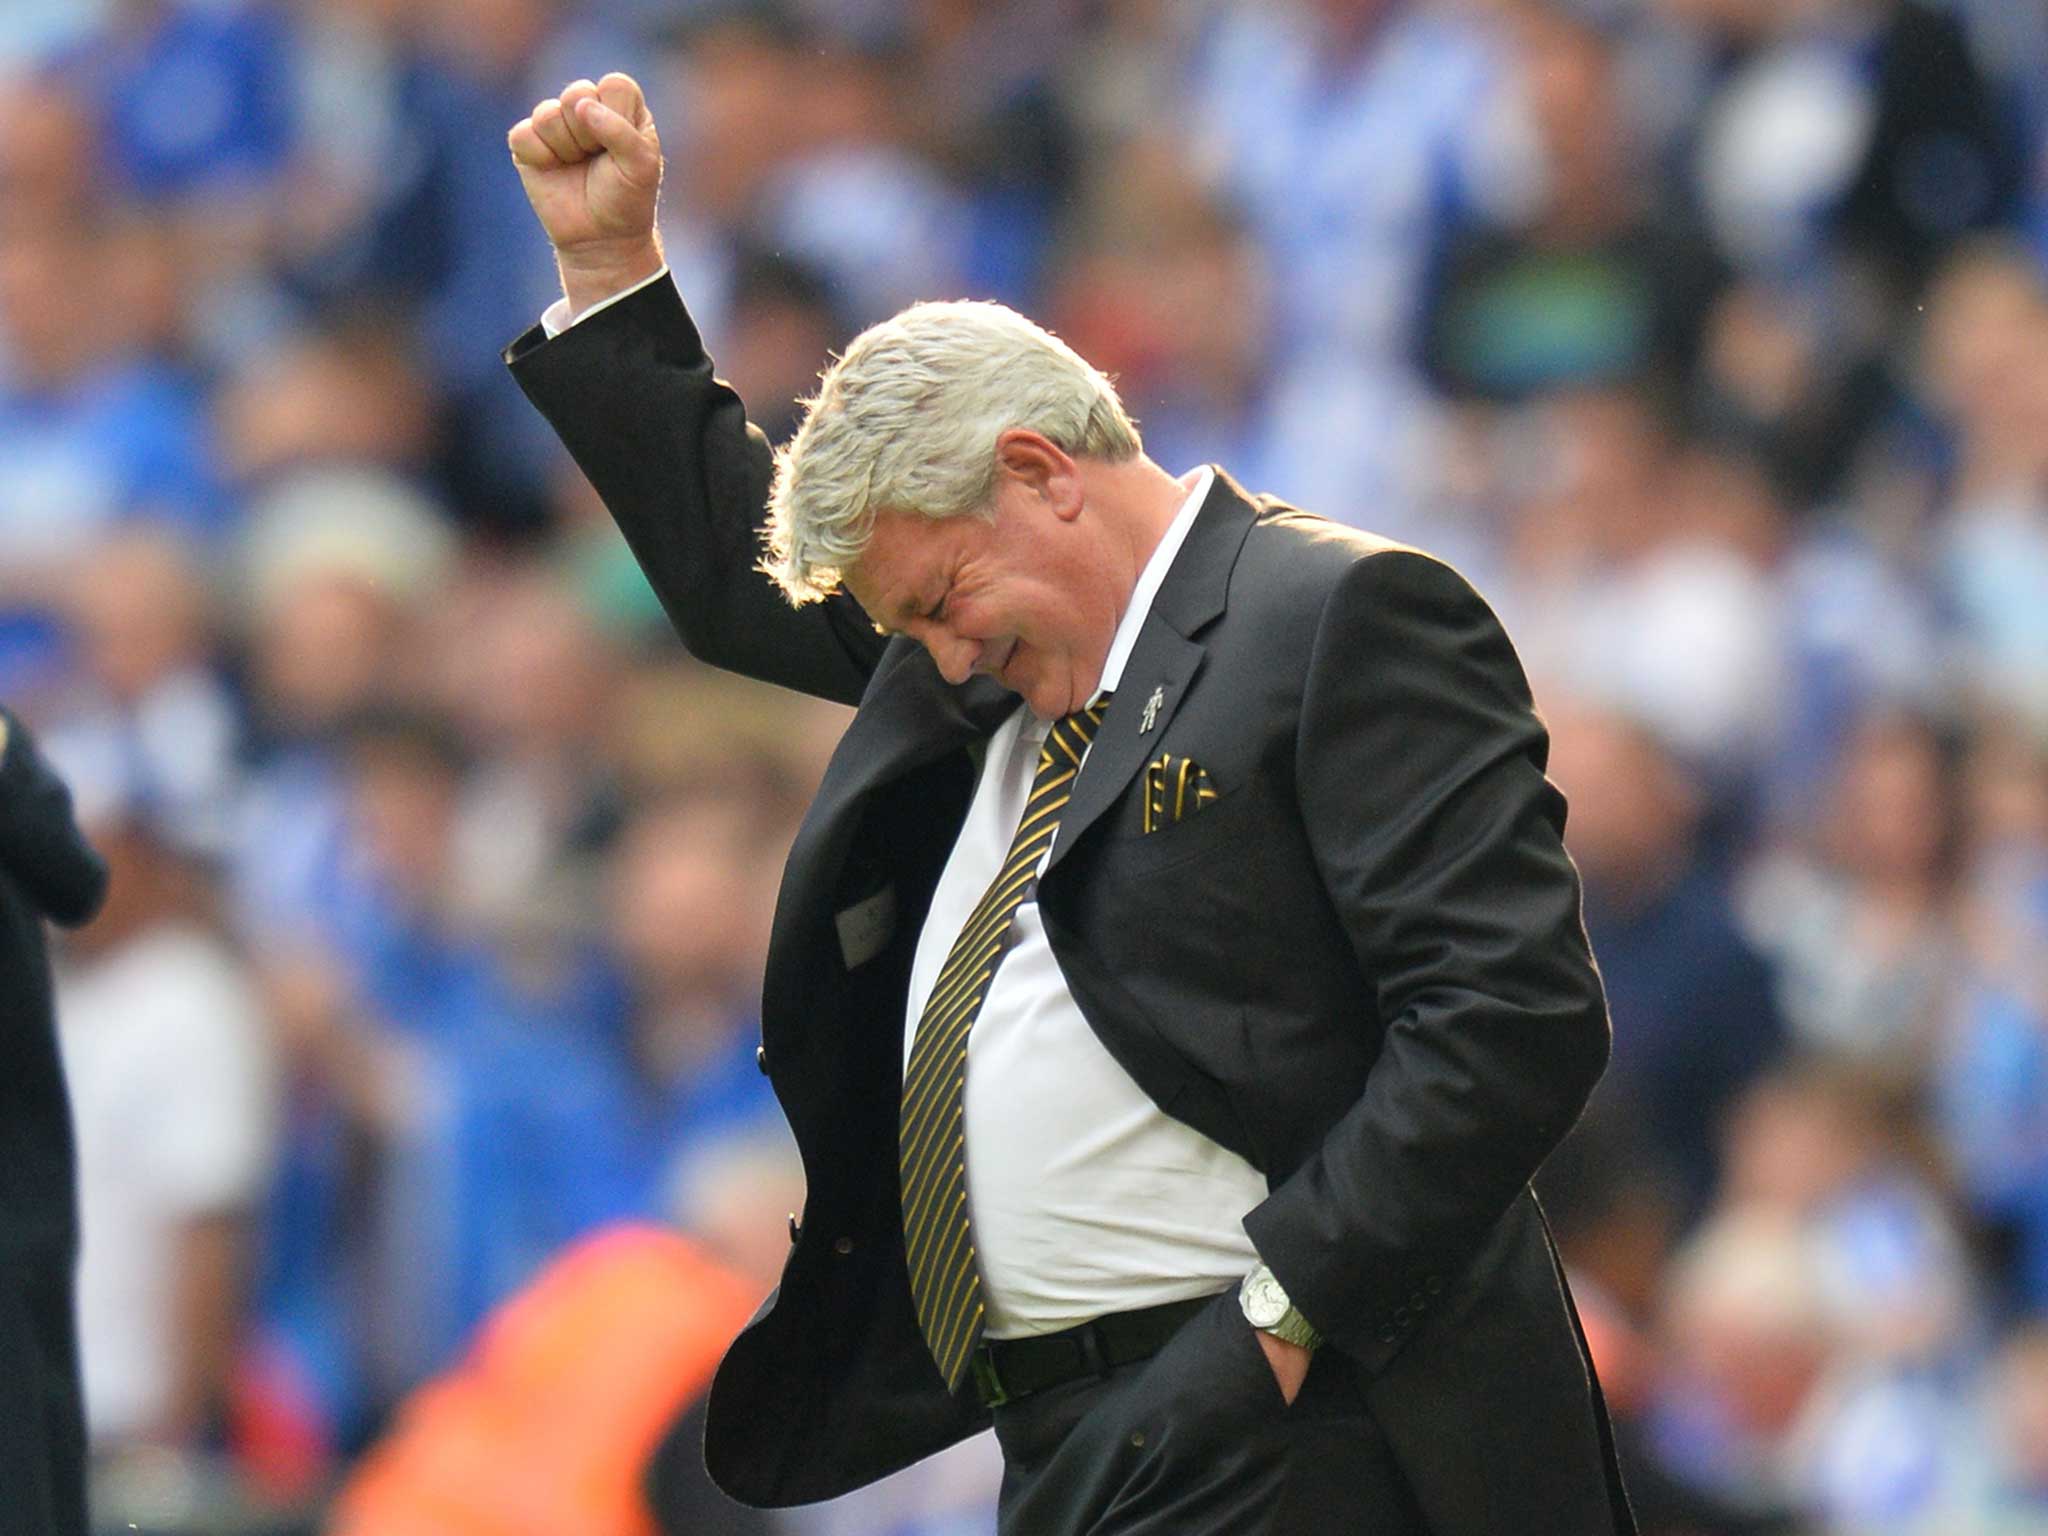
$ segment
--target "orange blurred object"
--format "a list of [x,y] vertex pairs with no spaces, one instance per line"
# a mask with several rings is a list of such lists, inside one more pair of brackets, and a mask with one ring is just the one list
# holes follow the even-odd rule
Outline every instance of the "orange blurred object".
[[334,1507],[332,1536],[658,1536],[642,1487],[644,1467],[675,1416],[706,1388],[719,1358],[759,1301],[748,1286],[672,1230],[638,1225],[610,1228],[574,1246],[493,1316],[462,1363],[412,1395],[389,1433],[349,1479]]

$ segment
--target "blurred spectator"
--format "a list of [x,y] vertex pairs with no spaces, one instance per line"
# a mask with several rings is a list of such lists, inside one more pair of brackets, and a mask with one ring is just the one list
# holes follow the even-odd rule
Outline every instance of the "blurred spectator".
[[749,418],[775,443],[785,441],[801,419],[797,403],[815,393],[823,360],[848,334],[835,302],[833,286],[819,271],[781,254],[750,248],[739,251],[734,270],[727,344],[717,353],[719,370],[747,402]]
[[[0,67],[21,120],[20,130],[0,142],[0,206],[8,209],[11,220],[55,222],[76,215],[81,205],[93,202],[101,181],[95,163],[96,150],[95,129],[88,107],[76,93],[48,76],[25,71],[15,77]],[[15,41],[11,26],[0,49]],[[0,345],[0,370],[4,370],[5,347]],[[67,7],[73,0],[52,0]]]
[[1970,1330],[1971,1276],[1954,1222],[1923,1171],[1930,1161],[1909,1114],[1889,1094],[1883,1080],[1823,1058],[1792,1058],[1749,1087],[1728,1120],[1722,1202],[1729,1207],[1777,1210],[1799,1221],[1808,1235],[1841,1344],[1864,1362],[1909,1368],[1950,1366],[1975,1343]]
[[291,143],[292,109],[285,39],[269,7],[243,0],[223,4],[178,0],[111,0],[106,26],[55,66],[92,104],[100,125],[102,157],[114,187],[145,199],[242,204],[267,195],[283,169]]
[[1945,748],[1929,724],[1904,715],[1867,716],[1846,745],[1811,848],[1774,859],[1752,875],[1744,901],[1744,924],[1751,941],[1773,960],[1779,1003],[1793,1035],[1806,1049],[1854,1062],[1909,1095],[1932,1056],[1938,1030],[1945,1022],[1958,960],[1948,912],[1956,851],[1956,810]]
[[1219,7],[1212,3],[1183,4],[1174,0],[1124,0],[1104,8],[1094,25],[1073,39],[1061,65],[1062,91],[1068,113],[1087,146],[1113,154],[1126,143],[1170,122],[1181,109],[1191,57]]
[[803,90],[805,33],[784,6],[717,4],[679,22],[666,36],[660,63],[664,92],[677,104],[662,126],[668,163],[660,216],[664,249],[681,291],[691,295],[691,311],[717,357],[733,334],[730,318],[739,250],[776,168],[800,144],[800,119],[787,107]]
[[1802,500],[1828,494],[1853,462],[1855,449],[1884,404],[1883,359],[1893,310],[1914,298],[1950,245],[2008,212],[2017,184],[2010,124],[1991,99],[1955,19],[1921,0],[1818,0],[1792,8],[1737,0],[1669,0],[1669,8],[1703,31],[1719,67],[1699,115],[1684,178],[1721,250],[1746,277],[1711,321],[1710,373],[1701,381],[1704,409],[1749,437]]
[[677,1217],[696,1174],[692,1163],[738,1133],[789,1146],[773,1097],[757,1062],[760,971],[772,912],[777,856],[789,839],[800,804],[776,785],[772,763],[733,766],[752,778],[646,805],[632,817],[621,838],[610,890],[611,928],[632,989],[631,1060],[639,1080],[636,1139],[647,1165],[647,1209]]
[[2037,1318],[2016,1330],[2002,1349],[1991,1374],[1990,1422],[1993,1472],[1987,1515],[1993,1520],[2007,1519],[2016,1532],[2028,1524],[2048,1523],[2048,1323]]
[[567,927],[592,934],[598,925],[569,915],[593,909],[588,866],[618,829],[620,788],[606,752],[622,663],[564,585],[542,569],[478,567],[452,585],[427,627],[435,694],[471,749],[475,766],[463,785],[455,830],[453,906],[465,928],[498,940],[525,914],[552,909]]
[[300,473],[279,482],[253,503],[241,550],[240,591],[248,659],[247,680],[259,748],[245,798],[229,876],[237,926],[261,948],[301,944],[319,927],[323,893],[343,858],[343,805],[337,741],[346,722],[371,706],[407,691],[405,660],[415,642],[422,613],[450,575],[454,542],[433,504],[402,482],[380,473],[339,468]]
[[218,394],[215,408],[226,465],[242,484],[261,489],[292,472],[351,464],[419,477],[427,469],[436,446],[432,388],[396,328],[375,323],[339,322],[327,327],[300,331],[241,360]]
[[1753,1087],[1730,1122],[1724,1207],[1795,1222],[1806,1277],[1825,1308],[1823,1369],[1800,1406],[1796,1428],[1778,1447],[1779,1465],[1802,1507],[1817,1512],[1830,1527],[1856,1530],[1908,1526],[1948,1507],[1966,1493],[1967,1370],[1978,1344],[1973,1325],[1973,1285],[1958,1234],[1938,1197],[1916,1168],[1910,1130],[1872,1082],[1838,1068],[1810,1063],[1787,1067]]
[[963,278],[966,290],[1030,309],[1039,305],[1043,273],[1085,155],[1063,79],[1065,59],[1085,24],[1096,22],[1084,0],[931,0],[907,9],[915,73],[930,84],[919,100],[926,138],[938,137],[940,153],[951,165],[966,202]]
[[1993,726],[1982,732],[1968,763],[1968,899],[1963,911],[1969,971],[1934,1074],[1942,1134],[1971,1207],[2008,1255],[2007,1276],[2014,1300],[2035,1311],[2048,1305],[2048,968],[2041,957],[2048,952],[2048,755],[2037,740],[2018,730]]
[[[574,1531],[580,1536],[646,1536],[654,1530],[652,1502],[642,1486],[646,1461],[677,1407],[701,1395],[729,1337],[745,1323],[757,1289],[672,1232],[620,1225],[569,1248],[493,1316],[461,1363],[416,1393],[404,1407],[394,1432],[372,1451],[337,1499],[333,1536],[389,1536],[433,1532],[475,1536],[520,1536],[537,1530]],[[706,1509],[683,1531],[734,1533],[762,1529],[766,1518],[706,1491]]]
[[2015,187],[2013,147],[1954,18],[1918,0],[1821,0],[1793,7],[1761,5],[1752,0],[1670,0],[1671,7],[1709,30],[1733,62],[1700,124],[1696,173],[1711,225],[1724,251],[1747,268],[1791,273],[1827,258],[1829,237],[1841,239],[1841,252],[1867,262],[1895,297],[1908,297],[1946,244],[2008,212]]
[[212,926],[201,869],[147,817],[129,789],[114,783],[82,790],[84,811],[113,872],[109,900],[99,919],[72,939],[58,974],[61,1031],[78,1139],[82,1222],[79,1305],[88,1422],[95,1451],[111,1455],[159,1446],[194,1455],[207,1447],[223,1421],[230,1372],[243,1331],[251,1251],[251,1218],[270,1172],[274,1114],[273,1052],[266,1021],[240,961]]
[[1055,270],[1051,305],[1056,330],[1118,379],[1120,392],[1141,423],[1148,453],[1161,463],[1181,467],[1219,462],[1249,486],[1270,486],[1264,390],[1269,368],[1268,315],[1271,305],[1263,262],[1239,219],[1197,181],[1174,142],[1156,134],[1130,143],[1113,168],[1093,175],[1074,241]]
[[762,234],[775,248],[787,250],[826,273],[854,325],[866,326],[918,299],[960,294],[966,286],[968,211],[955,188],[916,148],[907,115],[909,60],[894,50],[840,45],[806,56],[799,97],[792,103],[798,122],[795,151],[763,188]]
[[612,643],[639,651],[667,651],[681,656],[680,646],[659,601],[595,491],[574,462],[562,462],[551,479],[551,506],[556,531],[552,551],[566,581],[577,594],[579,602]]
[[65,605],[85,687],[50,733],[52,750],[90,782],[126,782],[147,796],[147,812],[181,847],[217,858],[227,851],[239,781],[241,728],[235,704],[212,664],[218,642],[213,591],[192,546],[168,531],[137,528],[105,539],[73,576]]
[[[749,1294],[765,1295],[777,1282],[790,1248],[786,1226],[777,1226],[769,1213],[785,1210],[794,1221],[804,1201],[805,1175],[787,1134],[771,1138],[739,1130],[707,1148],[670,1193],[676,1202],[671,1212],[691,1236],[738,1275]],[[807,1511],[764,1512],[737,1505],[712,1483],[704,1462],[703,1442],[706,1402],[700,1398],[684,1406],[668,1423],[645,1468],[645,1485],[654,1519],[664,1536],[697,1536],[697,1532],[729,1529],[737,1536],[779,1531],[801,1522]]]
[[1964,680],[1994,707],[2019,711],[2037,724],[2048,721],[2048,509],[2048,296],[2040,271],[2023,256],[1994,247],[1967,252],[1945,272],[1930,297],[1925,345],[1927,391],[1953,433],[1955,457],[1950,500],[1935,547],[1944,597],[1953,623]]
[[[635,1210],[636,1190],[615,1088],[623,999],[609,967],[573,934],[520,930],[516,948],[496,949],[463,919],[455,834],[468,753],[446,719],[429,714],[385,709],[352,725],[343,761],[348,837],[324,922],[308,946],[280,953],[267,968],[305,1097],[293,1125],[293,1165],[274,1219],[276,1305],[284,1316],[306,1306],[314,1351],[340,1350],[334,1401],[354,1413],[377,1407],[447,1360],[486,1311],[524,1281],[553,1248],[592,1225]],[[336,1276],[355,1289],[352,1302],[330,1296]],[[352,1208],[364,1224],[341,1221]]]
[[1970,1289],[1955,1236],[1929,1192],[1885,1145],[1881,1121],[1853,1080],[1825,1072],[1791,1071],[1757,1086],[1730,1125],[1730,1183],[1722,1203],[1681,1250],[1670,1278],[1665,1332],[1667,1372],[1658,1389],[1648,1441],[1660,1473],[1737,1505],[1801,1514],[1821,1530],[1948,1529],[1938,1519],[1968,1497],[1968,1362]]
[[1711,1218],[1685,1243],[1669,1279],[1664,1323],[1668,1368],[1653,1415],[1650,1452],[1668,1475],[1729,1505],[1766,1529],[1791,1529],[1797,1504],[1794,1474],[1783,1451],[1819,1388],[1833,1345],[1819,1274],[1810,1246],[1795,1222],[1777,1211],[1728,1211]]
[[1541,200],[1531,219],[1511,229],[1483,226],[1466,232],[1449,247],[1436,278],[1423,340],[1434,376],[1455,393],[1511,400],[1545,388],[1631,384],[1673,393],[1689,378],[1700,352],[1703,327],[1722,270],[1706,246],[1655,208],[1621,109],[1613,49],[1592,26],[1568,16],[1533,7],[1522,16],[1517,36],[1530,108],[1542,155]]
[[1700,800],[1676,760],[1640,725],[1614,715],[1547,705],[1553,736],[1550,772],[1571,801],[1565,839],[1584,876],[1586,923],[1604,978],[1614,1030],[1613,1061],[1595,1097],[1615,1099],[1618,1110],[1638,1114],[1660,1159],[1671,1172],[1681,1215],[1696,1216],[1714,1185],[1721,1118],[1746,1083],[1766,1068],[1781,1046],[1783,1029],[1772,994],[1769,967],[1738,931],[1720,877],[1702,863],[1694,836]]
[[1775,586],[1786,646],[1783,709],[1758,788],[1763,835],[1778,837],[1826,819],[1833,774],[1860,723],[1875,714],[1903,710],[1933,713],[1942,707],[1941,665],[1933,605],[1919,580],[1919,559],[1866,506],[1849,503],[1794,521],[1781,485],[1753,451],[1721,446],[1693,450],[1683,460],[1673,482],[1674,517],[1685,525],[1716,530]]
[[1574,1299],[1610,1414],[1631,1505],[1643,1536],[1760,1536],[1787,1528],[1777,1511],[1756,1509],[1747,1493],[1733,1499],[1674,1475],[1656,1456],[1650,1439],[1658,1423],[1659,1394],[1666,1390],[1665,1331],[1660,1325],[1679,1215],[1672,1183],[1633,1107],[1610,1096],[1596,1101],[1542,1168],[1537,1185],[1562,1258],[1570,1273]]
[[1650,1334],[1668,1261],[1677,1236],[1679,1214],[1669,1174],[1633,1107],[1611,1096],[1594,1103],[1543,1166],[1536,1183],[1561,1256],[1571,1274],[1573,1292],[1610,1412],[1620,1425],[1634,1426],[1654,1376],[1654,1340]]
[[1750,277],[1724,288],[1703,320],[1703,353],[1686,403],[1702,429],[1754,456],[1766,469],[1774,486],[1801,509],[1841,494],[1846,481],[1863,476],[1866,441],[1895,399],[1875,313],[1855,303],[1854,292]]
[[1612,389],[1541,396],[1510,448],[1508,475],[1514,495],[1498,598],[1511,633],[1540,690],[1546,681],[1648,723],[1723,791],[1740,785],[1772,751],[1783,724],[1788,680],[1782,599],[1757,559],[1757,540],[1728,518],[1704,519],[1679,498],[1688,466],[1653,403],[1637,394]]
[[550,444],[497,361],[495,345],[525,329],[556,294],[555,274],[544,240],[537,238],[517,185],[504,177],[506,125],[569,79],[634,65],[629,40],[582,9],[550,0],[441,0],[411,8],[355,0],[343,11],[309,8],[301,21],[314,128],[303,175],[317,191],[317,210],[293,236],[299,248],[293,276],[321,309],[362,309],[405,326],[432,385],[434,469],[462,521],[499,533],[529,534],[546,521],[545,478],[554,460]]
[[[2020,179],[2018,146],[2011,115],[1995,100],[1953,6],[1896,0],[1891,5],[1837,4],[1840,23],[1851,38],[1873,102],[1868,140],[1836,215],[1835,232],[1853,259],[1869,264],[1888,297],[1904,300],[1917,293],[1939,260],[1959,238],[2011,216]],[[1859,22],[1871,30],[1856,36]]]
[[1535,179],[1533,142],[1502,40],[1465,8],[1398,0],[1301,0],[1290,4],[1222,6],[1192,60],[1182,119],[1199,165],[1240,208],[1270,268],[1273,360],[1266,488],[1343,520],[1425,543],[1440,424],[1413,361],[1431,264],[1460,227],[1525,212]]
[[1294,4],[1223,7],[1195,62],[1187,123],[1202,162],[1241,205],[1273,263],[1279,304],[1273,317],[1284,359],[1339,347],[1369,364],[1395,363],[1406,357],[1420,312],[1424,274],[1446,235],[1468,220],[1517,212],[1532,170],[1529,139],[1509,59],[1497,39],[1455,8],[1396,0],[1305,0]]
[[135,316],[107,303],[99,282],[106,256],[104,219],[80,211],[47,220],[0,208],[0,454],[11,468],[0,488],[0,679],[48,684],[59,657],[52,614],[62,563],[77,556],[99,535],[130,520],[155,520],[204,538],[220,529],[225,505],[200,396],[192,381],[147,354],[133,328]]

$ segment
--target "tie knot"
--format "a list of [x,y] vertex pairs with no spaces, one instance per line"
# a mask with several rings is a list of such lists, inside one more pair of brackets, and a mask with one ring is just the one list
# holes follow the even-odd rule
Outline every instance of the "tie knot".
[[1061,765],[1076,771],[1111,702],[1112,694],[1102,692],[1088,706],[1056,720],[1049,730],[1040,754],[1040,775]]

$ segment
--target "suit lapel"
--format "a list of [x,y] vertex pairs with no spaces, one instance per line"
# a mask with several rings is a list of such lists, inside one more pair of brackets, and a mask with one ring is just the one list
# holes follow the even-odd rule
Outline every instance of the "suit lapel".
[[[1048,870],[1058,864],[1094,822],[1107,810],[1144,763],[1147,747],[1169,721],[1206,656],[1204,647],[1179,635],[1154,611],[1146,620],[1127,663],[1122,680],[1087,755],[1062,820]],[[1138,729],[1154,689],[1162,696],[1150,733]]]
[[1047,871],[1061,863],[1097,819],[1112,805],[1146,760],[1147,750],[1168,725],[1203,663],[1207,651],[1196,637],[1225,610],[1229,577],[1257,512],[1243,492],[1219,469],[1209,492],[1152,603],[1066,809]]

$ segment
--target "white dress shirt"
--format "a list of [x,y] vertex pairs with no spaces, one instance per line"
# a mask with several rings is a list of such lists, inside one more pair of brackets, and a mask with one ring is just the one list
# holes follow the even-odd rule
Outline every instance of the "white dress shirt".
[[[1240,1219],[1268,1194],[1264,1176],[1236,1154],[1163,1113],[1104,1048],[1076,1005],[1031,901],[1014,917],[1013,944],[1000,964],[969,1039],[965,1107],[968,1201],[982,1275],[988,1337],[1005,1338],[1052,1332],[1105,1314],[1215,1293],[1233,1285],[1259,1261]],[[977,789],[918,940],[907,1001],[905,1060],[927,997],[958,932],[1004,861],[1023,811],[1048,725],[1021,706],[990,739]],[[1206,466],[1185,480],[1190,494],[1141,575],[1108,654],[1101,688],[1115,689],[1143,622],[1214,478]]]

